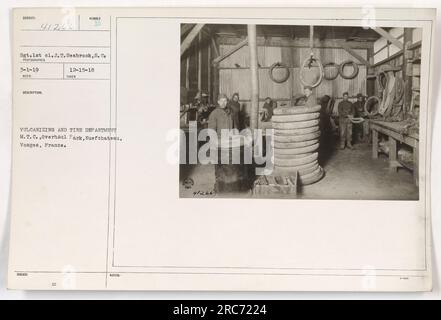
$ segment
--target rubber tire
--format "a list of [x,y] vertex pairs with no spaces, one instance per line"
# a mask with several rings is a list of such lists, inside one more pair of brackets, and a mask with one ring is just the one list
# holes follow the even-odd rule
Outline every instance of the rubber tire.
[[[323,65],[323,78],[326,80],[335,80],[339,75],[340,65],[336,63],[333,62],[329,62]],[[331,66],[337,69],[335,76],[331,77],[327,77],[325,71],[326,68]]]
[[313,127],[297,129],[291,129],[283,130],[277,129],[274,131],[274,135],[279,136],[291,136],[302,135],[310,133],[313,133],[319,130],[319,126],[313,126]]
[[274,136],[274,146],[278,143],[289,143],[307,141],[319,138],[321,133],[320,131],[316,131],[316,132],[303,135],[291,136]]
[[317,87],[322,81],[324,72],[323,66],[319,58],[314,58],[318,64],[319,70],[319,79],[313,84],[306,83],[304,79],[304,74],[303,76],[302,70],[304,69],[305,65],[306,62],[311,59],[311,57],[307,57],[303,62],[299,70],[299,77],[300,81],[303,85],[304,86],[310,86],[313,88]]
[[320,120],[316,119],[314,120],[295,122],[278,122],[274,123],[273,121],[272,125],[273,129],[294,129],[307,128],[319,125],[319,121]]
[[273,123],[277,123],[296,122],[305,121],[317,119],[321,116],[320,115],[319,111],[314,113],[299,114],[293,115],[276,115],[278,116],[273,115],[272,120]]
[[282,172],[291,172],[298,171],[310,168],[315,164],[318,164],[318,160],[316,160],[305,164],[296,166],[277,167],[273,170],[276,170]]
[[[283,144],[279,143],[276,145],[274,145],[274,149],[285,150],[292,150],[305,147],[310,146],[318,142],[318,139],[313,139],[306,141],[298,142]],[[288,145],[285,147],[283,146]]]
[[[307,156],[311,155],[315,152],[313,150],[312,152],[308,152],[299,154],[292,155],[294,154],[278,154],[277,157],[278,159],[285,160],[298,159],[303,158]],[[276,155],[273,156],[276,157]]]
[[319,112],[321,109],[321,105],[317,105],[313,107],[300,106],[288,107],[278,107],[273,110],[273,115],[288,115],[303,114],[308,113]]
[[319,166],[319,171],[316,173],[309,174],[302,177],[299,177],[299,185],[309,185],[317,182],[323,178],[324,174],[324,170],[320,167]]
[[[272,81],[276,83],[282,83],[288,80],[290,76],[290,72],[289,67],[285,64],[280,62],[276,62],[272,64],[269,70],[269,76]],[[280,79],[278,79],[274,78],[273,74],[273,70],[276,68],[280,68],[285,69],[286,73],[285,76]]]
[[298,166],[310,163],[318,159],[318,154],[317,152],[307,155],[307,156],[295,159],[280,159],[276,157],[274,157],[274,165],[277,167],[287,167]]
[[[359,71],[359,67],[357,63],[351,60],[347,60],[340,64],[339,71],[340,76],[344,79],[353,79],[358,75]],[[344,67],[348,65],[352,65],[353,69],[354,69],[353,73],[349,75],[345,75],[344,72]]]
[[[371,96],[366,99],[364,106],[364,111],[367,115],[372,116],[376,115],[378,113],[380,104],[381,104],[381,99],[376,96]],[[372,99],[376,100],[378,105],[375,113],[373,112],[368,112],[367,109],[368,102]]]
[[318,142],[314,144],[309,146],[299,148],[285,149],[274,149],[274,154],[275,156],[286,155],[295,155],[307,153],[316,151],[319,147],[319,143]]
[[301,167],[293,168],[286,169],[282,167],[279,167],[275,168],[272,175],[287,176],[294,175],[297,171],[298,175],[302,175],[304,176],[313,172],[316,171],[319,166],[318,161],[315,161],[311,163]]

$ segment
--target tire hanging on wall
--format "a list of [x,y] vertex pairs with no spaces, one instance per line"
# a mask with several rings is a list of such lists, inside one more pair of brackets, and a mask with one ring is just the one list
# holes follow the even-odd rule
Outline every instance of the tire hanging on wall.
[[[334,80],[338,77],[339,73],[340,65],[336,63],[332,62],[329,62],[323,65],[323,76],[325,80]],[[327,67],[328,68],[331,67],[332,67],[336,69],[336,72],[330,76],[327,76],[326,71]]]
[[[305,86],[310,86],[313,88],[317,87],[322,81],[323,77],[323,72],[324,72],[322,63],[321,63],[320,59],[316,58],[313,58],[312,56],[307,58],[306,58],[302,64],[300,69],[299,76],[300,80],[304,87]],[[317,81],[315,83],[311,84],[306,82],[304,78],[303,71],[305,67],[305,64],[309,61],[316,61],[319,69],[319,77]]]
[[[270,67],[269,72],[269,76],[271,80],[277,83],[281,83],[286,82],[290,75],[289,67],[284,64],[280,62],[274,62]],[[278,68],[285,69],[285,76],[279,79],[275,78],[273,74],[274,69],[275,69]]]
[[[379,90],[381,93],[385,88],[385,87],[387,84],[387,77],[386,72],[382,71],[380,71],[377,75],[376,79]],[[386,83],[384,85],[383,83],[383,79],[384,79]]]
[[[357,76],[359,72],[359,68],[357,64],[354,61],[350,60],[346,60],[340,65],[339,69],[339,73],[342,78],[347,79],[353,79]],[[345,75],[344,72],[344,68],[349,65],[351,65],[353,68],[354,69],[352,74],[348,75]]]
[[368,97],[368,99],[366,99],[364,106],[364,112],[369,116],[373,116],[377,114],[378,112],[378,107],[372,111],[370,112],[367,110],[368,104],[371,100],[375,100],[377,101],[377,105],[379,106],[381,101],[377,96],[370,96],[372,97]]

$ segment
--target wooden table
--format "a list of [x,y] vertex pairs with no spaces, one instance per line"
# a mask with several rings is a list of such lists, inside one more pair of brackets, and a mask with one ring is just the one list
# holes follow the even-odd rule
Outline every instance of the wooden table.
[[[372,132],[372,157],[377,160],[378,156],[378,134],[381,133],[389,137],[389,164],[391,170],[396,171],[398,167],[406,167],[412,170],[413,172],[415,184],[418,186],[419,174],[419,137],[418,133],[405,134],[401,133],[405,129],[406,122],[391,122],[375,120],[370,120],[370,129]],[[397,160],[397,142],[403,143],[413,148],[413,155],[414,163],[413,167],[410,167]]]

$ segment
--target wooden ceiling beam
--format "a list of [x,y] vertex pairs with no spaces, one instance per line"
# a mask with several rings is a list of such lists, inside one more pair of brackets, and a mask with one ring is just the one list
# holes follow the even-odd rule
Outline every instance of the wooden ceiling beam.
[[370,67],[370,63],[349,46],[345,43],[343,42],[340,44],[343,49],[358,60],[359,60],[359,62],[367,66],[368,67]]
[[[265,40],[263,37],[257,37],[257,45],[260,46],[292,47],[306,48],[309,47],[309,38],[298,38],[294,39],[288,38],[269,38]],[[327,39],[321,41],[318,39],[314,39],[314,48],[341,48],[341,43],[346,43],[350,48],[355,49],[366,49],[373,48],[373,42],[348,42],[344,39],[337,39],[333,40]],[[221,45],[235,45],[241,41],[241,38],[233,37],[219,37],[217,42]]]
[[191,45],[193,41],[198,35],[201,30],[204,26],[204,24],[196,24],[188,34],[181,44],[181,57]]
[[181,27],[181,37],[185,35],[193,28],[194,24],[182,24]]
[[218,58],[213,59],[212,64],[215,65],[216,65],[226,58],[230,56],[232,54],[237,51],[241,48],[248,44],[248,38],[246,38],[244,39],[235,45],[222,55],[217,57]]
[[396,46],[398,48],[401,50],[403,50],[404,46],[402,42],[401,42],[385,30],[379,27],[376,27],[372,29],[386,39]]

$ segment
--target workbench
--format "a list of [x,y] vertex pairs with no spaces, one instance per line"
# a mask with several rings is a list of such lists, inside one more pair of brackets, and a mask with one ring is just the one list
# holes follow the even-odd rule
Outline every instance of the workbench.
[[[369,120],[370,128],[372,132],[372,157],[377,160],[378,156],[378,151],[379,133],[386,135],[389,140],[389,166],[392,171],[396,171],[400,167],[405,167],[413,171],[414,180],[416,185],[418,186],[419,174],[419,137],[418,133],[413,133],[405,134],[403,132],[407,123],[405,122],[391,122],[376,120]],[[413,158],[414,162],[413,167],[397,160],[397,142],[403,143],[409,146],[413,149]]]

